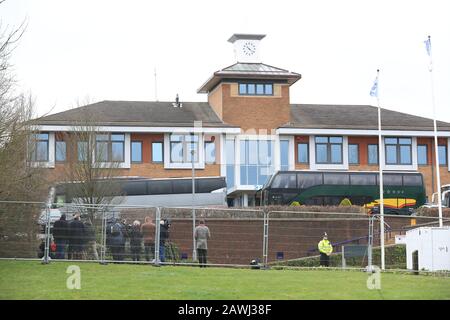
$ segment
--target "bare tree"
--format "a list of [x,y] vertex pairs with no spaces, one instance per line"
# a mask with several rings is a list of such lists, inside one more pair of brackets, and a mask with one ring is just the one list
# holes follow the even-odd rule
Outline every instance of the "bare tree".
[[[22,93],[18,93],[17,87],[10,62],[10,58],[18,42],[26,29],[24,21],[19,27],[12,30],[5,29],[0,25],[0,200],[17,200],[24,199],[31,200],[42,200],[43,193],[46,188],[46,185],[42,170],[35,168],[30,168],[27,163],[27,155],[31,150],[28,140],[33,129],[32,122],[29,121],[33,118],[33,102],[31,96],[27,96]],[[5,1],[0,1],[0,5],[4,2]]]
[[[87,213],[93,221],[96,211],[103,209],[106,205],[119,204],[122,200],[120,182],[116,178],[120,170],[120,165],[124,158],[124,153],[115,155],[114,144],[120,145],[122,141],[112,141],[110,133],[100,131],[96,119],[96,115],[88,111],[87,108],[81,107],[79,110],[79,117],[74,123],[70,131],[59,138],[66,141],[67,149],[67,160],[64,166],[61,179],[65,183],[66,191],[66,195],[71,201],[75,203],[88,205],[82,213]],[[124,140],[122,146],[123,152],[125,147],[125,141]]]

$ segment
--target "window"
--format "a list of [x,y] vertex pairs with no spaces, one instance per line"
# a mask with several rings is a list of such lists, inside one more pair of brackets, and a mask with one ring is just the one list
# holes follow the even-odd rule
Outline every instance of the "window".
[[66,142],[64,141],[56,141],[55,148],[55,160],[58,162],[62,162],[66,161]]
[[209,142],[205,142],[205,162],[209,164],[212,164],[216,162],[215,147],[215,142],[213,141],[207,141]]
[[163,161],[163,143],[161,142],[152,142],[152,162],[155,163],[162,163]]
[[239,89],[239,95],[273,95],[273,84],[271,83],[267,84],[263,83],[240,83],[238,87]]
[[359,164],[359,145],[357,144],[349,144],[348,149],[349,155],[349,164]]
[[286,171],[289,170],[289,140],[280,140],[280,168],[282,171]]
[[438,147],[439,165],[447,165],[447,147],[444,145],[439,145]]
[[273,141],[259,140],[241,140],[240,145],[240,172],[241,178],[240,185],[263,185],[267,180],[273,171]]
[[284,189],[289,188],[296,189],[297,185],[297,177],[295,173],[285,173],[281,174],[277,174],[272,183],[271,188],[282,188]]
[[348,174],[332,173],[324,173],[324,184],[327,185],[349,185],[349,176]]
[[368,164],[370,165],[374,165],[378,164],[378,145],[376,144],[369,144],[368,147]]
[[420,175],[404,175],[403,178],[403,185],[406,186],[421,186],[423,185],[422,178]]
[[142,161],[142,142],[140,141],[132,141],[131,144],[131,162],[136,163],[141,163]]
[[227,139],[225,143],[226,155],[226,176],[227,188],[231,188],[235,183],[235,144],[234,140],[228,139]]
[[[401,174],[383,174],[383,185],[388,186],[401,186],[403,185],[402,178],[403,178]],[[377,179],[379,185],[379,176],[377,176]]]
[[376,176],[373,174],[351,174],[350,177],[350,184],[353,185],[376,185]]
[[408,165],[412,164],[412,138],[395,138],[391,137],[389,138],[385,138],[385,146],[386,160],[386,164],[393,165]]
[[[170,134],[170,161],[173,163],[185,163],[198,162],[199,140],[199,136],[192,134],[183,135],[179,134]],[[192,160],[192,155],[195,157]]]
[[342,164],[343,162],[342,152],[343,138],[341,137],[315,137],[316,149],[316,163],[321,164]]
[[298,173],[297,176],[297,180],[298,188],[301,189],[305,189],[314,186],[323,184],[323,174],[321,173]]
[[96,161],[101,162],[124,162],[125,154],[125,135],[120,133],[114,133],[112,134],[97,134],[96,137],[95,153],[96,157]]
[[31,141],[30,145],[31,149],[30,156],[30,161],[37,162],[45,162],[49,161],[49,134],[47,133],[39,133],[37,134],[33,134],[31,137]]
[[87,161],[89,157],[88,156],[88,143],[85,141],[78,141],[77,144],[77,153],[78,161],[83,162],[83,161]]
[[428,146],[426,145],[419,145],[418,144],[417,149],[418,165],[427,165],[428,163]]
[[298,163],[307,164],[309,163],[309,144],[307,143],[298,143],[297,146],[297,161]]

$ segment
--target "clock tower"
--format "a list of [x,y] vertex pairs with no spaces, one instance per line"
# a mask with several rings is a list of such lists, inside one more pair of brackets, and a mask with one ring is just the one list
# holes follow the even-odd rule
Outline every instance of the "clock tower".
[[237,62],[244,63],[261,63],[260,56],[260,51],[259,49],[260,41],[266,36],[262,34],[234,34],[228,41],[234,45],[234,49],[235,55]]

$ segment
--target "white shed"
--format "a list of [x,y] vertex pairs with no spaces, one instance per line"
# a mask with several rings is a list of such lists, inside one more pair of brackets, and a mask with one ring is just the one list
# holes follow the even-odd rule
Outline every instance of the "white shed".
[[443,270],[450,270],[450,227],[420,227],[406,232],[406,243],[407,265],[407,269],[414,270],[414,257],[416,257],[416,263],[418,263],[418,270],[436,271]]

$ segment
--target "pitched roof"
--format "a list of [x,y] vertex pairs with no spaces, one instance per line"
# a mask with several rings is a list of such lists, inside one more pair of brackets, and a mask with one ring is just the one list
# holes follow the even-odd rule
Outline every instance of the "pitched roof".
[[[284,128],[346,129],[378,129],[378,112],[377,107],[366,105],[330,105],[308,104],[291,104],[291,122],[281,127]],[[426,118],[404,113],[394,111],[386,109],[381,109],[381,121],[383,130],[411,130],[424,131],[433,130],[433,120]],[[438,129],[444,131],[450,131],[450,123],[437,121]]]
[[197,91],[199,93],[205,93],[209,92],[218,84],[223,80],[228,79],[250,79],[265,80],[263,79],[272,80],[286,80],[289,85],[291,85],[300,79],[301,79],[301,75],[297,73],[265,64],[261,63],[239,63],[239,62],[215,72],[212,77],[207,80]]
[[35,122],[40,125],[74,125],[87,117],[92,117],[97,125],[146,126],[161,127],[172,126],[187,127],[192,126],[194,121],[202,121],[204,127],[233,127],[223,122],[206,102],[182,102],[182,107],[174,107],[172,102],[155,102],[133,101],[102,101],[97,103],[92,104],[51,115],[39,119]]

